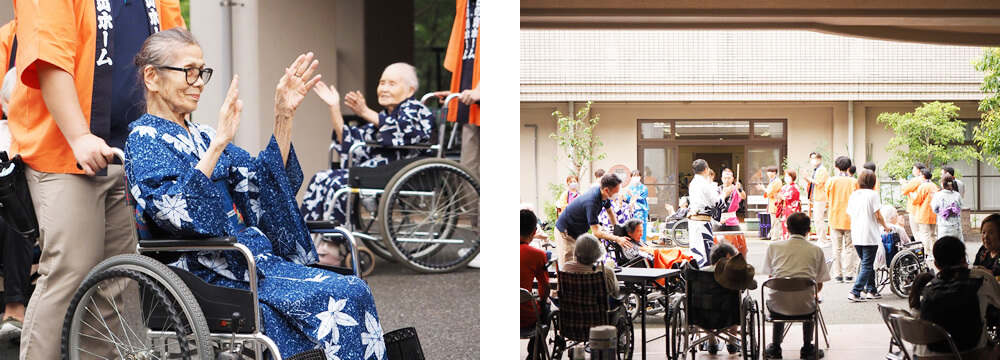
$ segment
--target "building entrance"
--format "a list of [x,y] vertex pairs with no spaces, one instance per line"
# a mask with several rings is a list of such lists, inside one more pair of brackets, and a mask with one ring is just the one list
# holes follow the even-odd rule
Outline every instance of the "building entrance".
[[650,215],[652,219],[661,219],[667,216],[666,204],[676,208],[680,197],[688,194],[688,185],[694,174],[691,165],[696,158],[705,159],[716,173],[715,182],[721,183],[721,173],[724,168],[731,169],[744,186],[750,200],[762,196],[752,184],[767,182],[764,169],[771,165],[780,166],[786,152],[786,121],[782,119],[741,119],[737,120],[639,120],[638,149],[639,166],[643,170],[644,182],[649,189]]

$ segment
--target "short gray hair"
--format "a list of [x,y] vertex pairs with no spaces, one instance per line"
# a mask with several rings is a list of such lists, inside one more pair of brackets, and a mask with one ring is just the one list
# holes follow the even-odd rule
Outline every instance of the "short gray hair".
[[0,96],[3,99],[2,104],[2,110],[4,114],[8,114],[9,102],[11,98],[13,89],[16,84],[17,72],[16,67],[11,67],[7,72],[3,79],[2,86],[0,86]]
[[406,84],[410,86],[416,91],[419,87],[419,81],[416,68],[414,66],[404,62],[399,62],[388,65],[385,70],[392,68],[398,68],[403,71],[403,80]]
[[[624,223],[624,225],[625,231],[630,234],[638,227],[640,227],[641,229],[642,223],[641,219],[633,218],[628,220]],[[633,239],[635,240],[639,240],[641,241],[643,239]]]
[[598,261],[604,254],[604,249],[599,240],[593,234],[584,234],[577,238],[574,253],[577,263],[588,265],[592,265]]
[[187,30],[182,27],[177,27],[166,30],[160,31],[146,38],[139,52],[136,56],[134,60],[137,70],[139,82],[142,83],[144,67],[148,65],[157,66],[161,66],[166,65],[174,59],[174,54],[179,48],[190,45],[200,45],[193,35]]

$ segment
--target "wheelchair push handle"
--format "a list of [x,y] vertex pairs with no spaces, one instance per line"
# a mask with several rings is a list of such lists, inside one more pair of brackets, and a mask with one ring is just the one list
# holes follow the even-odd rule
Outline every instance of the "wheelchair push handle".
[[[125,162],[125,158],[124,151],[119,148],[115,147],[112,147],[111,149],[113,153],[113,156],[117,157],[122,163],[123,165]],[[76,168],[80,170],[83,170],[82,166],[78,163],[76,163]]]

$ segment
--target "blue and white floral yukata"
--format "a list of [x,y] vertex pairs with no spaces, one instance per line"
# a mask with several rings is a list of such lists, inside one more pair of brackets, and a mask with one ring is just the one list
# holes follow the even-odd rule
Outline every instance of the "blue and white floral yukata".
[[[315,348],[323,349],[328,359],[385,359],[385,347],[381,327],[371,291],[361,279],[305,266],[317,262],[317,255],[304,222],[299,214],[294,195],[304,179],[293,148],[289,150],[287,165],[283,164],[278,145],[273,135],[267,148],[255,158],[239,147],[229,144],[219,159],[209,179],[195,167],[215,135],[215,131],[207,125],[187,123],[191,133],[172,121],[146,114],[129,125],[130,132],[126,145],[126,174],[131,193],[137,202],[137,213],[143,215],[150,232],[159,236],[198,238],[217,236],[234,236],[254,253],[258,276],[258,295],[261,307],[263,332],[274,340],[284,357]],[[170,265],[186,269],[212,284],[249,290],[247,263],[237,252],[207,252],[187,253]]]
[[[392,112],[383,111],[379,113],[379,125],[368,123],[359,127],[343,126],[343,138],[336,150],[340,155],[340,169],[334,169],[317,172],[311,180],[304,196],[301,211],[306,220],[336,220],[342,223],[346,220],[346,197],[342,196],[338,199],[333,199],[335,192],[348,184],[347,158],[350,147],[357,142],[377,142],[383,146],[397,146],[412,145],[429,142],[436,121],[430,110],[414,97],[410,97],[394,108]],[[430,154],[425,150],[363,147],[355,151],[353,167],[375,167],[385,165],[391,162]]]

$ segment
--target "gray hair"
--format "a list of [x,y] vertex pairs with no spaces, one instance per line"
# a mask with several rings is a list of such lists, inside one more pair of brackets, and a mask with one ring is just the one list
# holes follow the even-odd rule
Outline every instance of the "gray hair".
[[416,91],[419,87],[419,80],[416,71],[417,71],[415,67],[407,63],[402,62],[398,62],[388,65],[385,70],[389,70],[391,68],[397,68],[403,72],[403,80],[406,84],[410,86]]
[[176,27],[170,29],[158,32],[148,37],[144,42],[141,49],[134,59],[138,74],[138,80],[142,83],[144,68],[146,65],[158,66],[166,65],[173,60],[173,53],[183,46],[196,45],[201,46],[193,35],[187,30],[182,27]]
[[3,79],[2,86],[0,86],[0,96],[3,99],[2,104],[2,110],[4,114],[8,114],[9,103],[12,93],[13,89],[16,84],[16,77],[17,71],[16,67],[11,67],[7,72]]
[[599,240],[593,234],[584,234],[577,238],[576,247],[574,253],[577,263],[588,265],[592,265],[598,261],[604,254],[604,249]]
[[[641,229],[642,223],[641,219],[633,218],[628,220],[624,223],[624,228],[627,233],[631,234],[637,227]],[[644,239],[634,239],[640,241]]]

